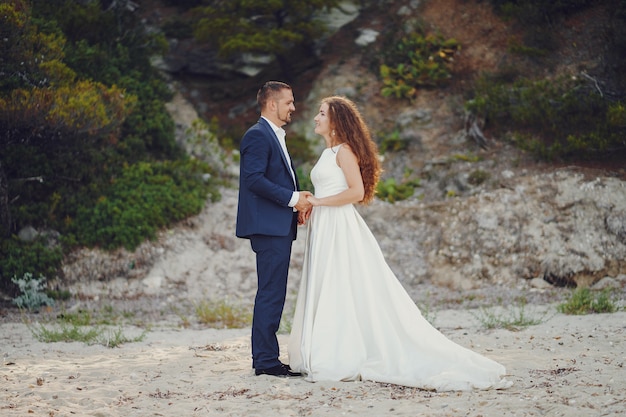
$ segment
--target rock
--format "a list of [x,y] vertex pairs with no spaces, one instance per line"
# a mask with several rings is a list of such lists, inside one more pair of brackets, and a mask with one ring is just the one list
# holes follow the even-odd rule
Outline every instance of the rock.
[[340,88],[336,90],[337,95],[344,96],[349,98],[353,98],[357,96],[357,90],[352,86],[346,86]]
[[608,276],[603,278],[591,286],[592,289],[597,290],[601,290],[618,288],[620,287],[619,282],[615,279],[611,277]]
[[509,170],[505,170],[501,172],[501,176],[505,179],[510,179],[514,178],[515,174],[513,171]]
[[356,44],[363,47],[375,42],[379,34],[379,32],[375,30],[369,29],[362,29],[360,30],[360,34],[358,37],[355,41]]
[[475,219],[478,226],[480,228],[488,230],[496,230],[498,226],[498,220],[497,216],[493,213],[486,210],[482,210],[475,214]]
[[145,288],[145,294],[155,294],[159,293],[162,287],[165,280],[163,276],[156,275],[152,275],[147,277],[142,280],[142,283]]
[[38,231],[33,227],[31,226],[26,226],[21,229],[18,233],[18,238],[23,241],[28,242],[32,242],[36,240],[39,235]]
[[626,210],[616,210],[607,215],[605,222],[607,230],[618,238],[621,243],[626,244]]
[[547,289],[552,288],[552,285],[546,281],[542,278],[536,277],[538,278],[534,278],[529,281],[529,285],[533,288],[540,289]]

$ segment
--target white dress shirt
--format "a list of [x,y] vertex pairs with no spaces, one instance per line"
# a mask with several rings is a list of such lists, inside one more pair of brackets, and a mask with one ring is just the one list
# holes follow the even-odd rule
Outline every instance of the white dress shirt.
[[[287,161],[294,185],[296,186],[295,174],[292,169],[291,160],[286,144],[285,138],[286,134],[285,130],[277,126],[264,116],[260,116],[268,122],[270,126],[273,130],[277,137],[281,146],[283,153]],[[299,193],[297,190],[293,192],[292,197],[288,204],[289,207],[294,207],[297,203],[299,199]]]

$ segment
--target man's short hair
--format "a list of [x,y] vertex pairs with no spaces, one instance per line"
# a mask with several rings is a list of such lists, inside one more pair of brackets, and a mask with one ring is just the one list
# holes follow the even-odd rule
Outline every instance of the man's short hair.
[[283,82],[277,81],[268,81],[260,88],[257,94],[257,102],[262,110],[268,102],[279,94],[281,90],[286,89],[291,90],[291,86]]

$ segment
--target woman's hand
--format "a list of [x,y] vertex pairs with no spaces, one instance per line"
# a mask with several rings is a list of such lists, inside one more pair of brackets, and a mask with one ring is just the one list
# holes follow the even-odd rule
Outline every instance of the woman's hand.
[[320,206],[321,204],[321,200],[317,198],[313,195],[309,195],[311,196],[307,196],[307,200],[311,203],[312,206]]

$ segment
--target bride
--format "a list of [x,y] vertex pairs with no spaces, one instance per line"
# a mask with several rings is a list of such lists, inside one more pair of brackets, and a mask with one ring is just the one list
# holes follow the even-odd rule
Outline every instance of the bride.
[[314,207],[305,215],[309,220],[302,277],[288,349],[291,370],[305,374],[308,381],[330,380],[335,381],[369,380],[440,391],[505,388],[512,384],[503,378],[506,369],[500,364],[449,340],[426,320],[387,264],[375,238],[354,206],[355,203],[367,204],[374,198],[375,188],[381,172],[376,146],[355,104],[344,97],[333,96],[322,100],[315,122],[315,132],[324,137],[327,147],[310,173],[316,193],[308,199]]

